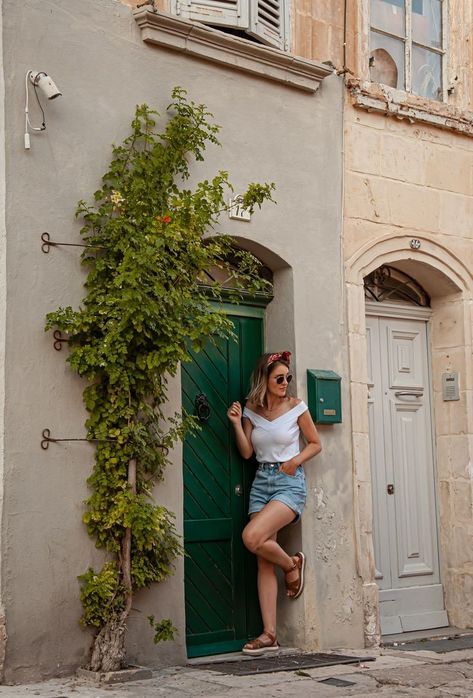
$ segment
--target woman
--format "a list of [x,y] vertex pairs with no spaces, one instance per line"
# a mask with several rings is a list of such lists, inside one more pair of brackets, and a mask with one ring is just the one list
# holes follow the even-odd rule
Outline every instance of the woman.
[[[260,636],[244,645],[242,652],[251,655],[259,655],[276,651],[279,647],[276,637],[277,580],[274,566],[279,566],[284,572],[287,597],[294,600],[303,592],[305,557],[301,551],[290,557],[276,541],[277,533],[287,524],[298,521],[302,513],[306,496],[305,478],[302,464],[319,453],[321,449],[320,440],[306,404],[302,401],[287,395],[287,389],[292,377],[289,371],[290,352],[285,351],[273,354],[264,354],[258,361],[252,374],[251,387],[243,413],[239,402],[232,403],[227,414],[234,427],[237,447],[243,458],[248,459],[255,453],[259,466],[251,489],[249,511],[250,520],[243,532],[243,542],[250,551],[257,555],[258,569],[258,593],[264,629]],[[300,436],[302,432],[306,445],[300,450]]]

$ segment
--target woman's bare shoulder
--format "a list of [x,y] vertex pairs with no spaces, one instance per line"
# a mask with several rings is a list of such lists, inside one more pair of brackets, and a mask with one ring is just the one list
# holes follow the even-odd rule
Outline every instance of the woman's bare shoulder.
[[300,399],[295,397],[291,397],[289,398],[290,402],[289,405],[291,409],[294,407],[295,407],[301,403],[303,401]]
[[245,407],[256,413],[257,411],[257,407],[254,402],[248,401],[245,403]]

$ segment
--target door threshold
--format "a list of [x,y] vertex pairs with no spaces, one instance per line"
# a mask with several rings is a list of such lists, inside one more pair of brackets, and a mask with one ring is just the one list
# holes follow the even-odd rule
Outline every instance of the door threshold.
[[[198,666],[202,664],[229,662],[254,660],[256,656],[246,655],[240,651],[236,652],[191,658],[187,660],[187,666]],[[278,655],[292,654],[302,651],[297,648],[291,647],[284,647],[279,650]]]
[[407,643],[422,640],[447,639],[451,639],[463,636],[473,635],[473,628],[469,629],[461,629],[454,626],[446,626],[448,627],[434,628],[425,630],[413,631],[390,635],[384,635],[381,639],[381,647],[390,647],[402,643]]

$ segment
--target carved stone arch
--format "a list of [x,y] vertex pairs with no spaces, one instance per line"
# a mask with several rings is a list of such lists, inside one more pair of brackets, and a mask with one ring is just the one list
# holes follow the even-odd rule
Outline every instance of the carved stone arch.
[[[384,264],[395,264],[399,268],[413,276],[412,269],[418,269],[423,278],[415,277],[431,296],[440,295],[447,295],[455,289],[471,297],[473,286],[473,276],[461,259],[445,246],[427,237],[421,237],[413,238],[404,234],[397,236],[388,235],[366,244],[347,260],[345,267],[347,283],[360,284],[365,276]],[[432,279],[425,278],[428,274],[422,274],[422,267],[431,271],[433,275]],[[419,249],[411,250],[411,243],[414,239],[420,243]],[[438,283],[443,277],[443,281],[439,289]]]

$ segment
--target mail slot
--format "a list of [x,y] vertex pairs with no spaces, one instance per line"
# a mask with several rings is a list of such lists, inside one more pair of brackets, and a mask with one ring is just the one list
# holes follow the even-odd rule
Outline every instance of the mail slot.
[[332,370],[307,369],[308,396],[308,406],[315,423],[322,424],[332,424],[342,422],[341,397],[341,377]]

